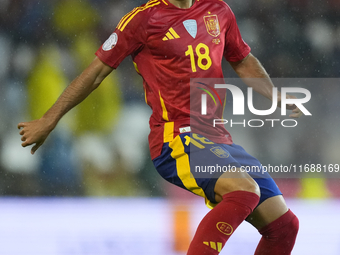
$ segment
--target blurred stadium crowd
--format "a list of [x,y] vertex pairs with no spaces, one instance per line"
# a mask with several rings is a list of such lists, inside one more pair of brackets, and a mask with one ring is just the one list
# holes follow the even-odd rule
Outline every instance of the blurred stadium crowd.
[[[159,177],[151,162],[147,144],[149,109],[145,103],[141,79],[135,72],[130,58],[123,62],[90,97],[66,116],[35,156],[31,156],[28,149],[21,149],[17,127],[18,122],[39,118],[53,103],[68,83],[86,67],[94,57],[94,53],[112,32],[122,16],[145,1],[107,0],[0,0],[0,191],[0,195],[7,196],[156,196],[170,195],[171,191]],[[227,0],[237,18],[240,29],[245,41],[252,47],[253,54],[258,57],[272,77],[285,78],[289,77],[330,78],[339,77],[340,63],[340,4],[339,0],[318,1],[298,0],[272,1],[265,0]],[[266,132],[259,132],[255,137],[251,130],[242,135],[249,138],[244,145],[261,152],[257,156],[263,160],[284,156],[280,163],[339,163],[339,150],[340,138],[335,125],[331,127],[315,122],[316,128],[308,128],[290,137],[281,132],[279,139],[290,141],[284,144],[290,153],[286,154],[279,151]],[[339,196],[338,180],[316,179],[297,179],[279,180],[288,195],[314,197]],[[316,90],[319,98],[329,100],[327,106],[312,108],[339,125],[339,105],[337,101],[339,88]],[[236,77],[228,65],[224,65],[226,77]],[[329,162],[329,158],[338,160],[338,162]]]

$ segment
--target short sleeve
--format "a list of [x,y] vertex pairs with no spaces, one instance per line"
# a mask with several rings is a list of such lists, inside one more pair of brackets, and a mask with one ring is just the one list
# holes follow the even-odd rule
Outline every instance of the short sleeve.
[[247,43],[245,43],[241,36],[238,26],[236,22],[236,19],[234,14],[228,6],[227,10],[227,14],[229,23],[225,36],[225,43],[224,56],[226,60],[231,62],[235,62],[239,61],[243,59],[249,54],[251,50]]
[[113,68],[117,68],[122,61],[128,56],[137,52],[142,49],[145,43],[146,39],[146,35],[145,30],[143,26],[144,15],[136,10],[137,8],[123,17],[113,33],[109,37],[97,51],[95,54],[102,61]]

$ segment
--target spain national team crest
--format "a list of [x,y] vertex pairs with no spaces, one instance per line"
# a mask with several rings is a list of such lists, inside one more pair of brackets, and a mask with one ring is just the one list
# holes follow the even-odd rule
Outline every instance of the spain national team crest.
[[225,222],[218,222],[216,225],[217,229],[222,233],[226,235],[231,235],[233,232],[234,231],[232,226],[229,224]]
[[210,151],[214,153],[214,154],[220,158],[228,158],[230,156],[228,152],[223,148],[219,146],[215,146],[211,148]]
[[220,35],[220,27],[217,15],[211,15],[207,16],[203,16],[207,30],[208,33],[213,36],[216,37]]

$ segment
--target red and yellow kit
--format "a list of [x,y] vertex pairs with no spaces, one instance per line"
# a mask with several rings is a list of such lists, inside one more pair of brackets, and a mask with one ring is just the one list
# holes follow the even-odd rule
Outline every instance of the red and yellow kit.
[[[180,128],[191,126],[191,131],[199,133],[199,130],[195,130],[190,121],[190,78],[223,78],[221,64],[223,55],[227,61],[235,62],[243,59],[251,52],[249,47],[242,39],[234,15],[228,5],[220,0],[196,0],[192,7],[185,9],[178,8],[166,0],[153,0],[133,10],[123,17],[114,32],[96,53],[100,60],[116,69],[124,58],[131,54],[137,72],[143,77],[146,102],[151,107],[153,112],[150,121],[151,132],[149,138],[150,152],[153,159],[161,154],[163,143],[172,141],[180,132]],[[231,136],[223,125],[209,132],[205,132],[204,136],[216,143],[232,144]],[[212,116],[219,119],[222,113],[217,111]]]

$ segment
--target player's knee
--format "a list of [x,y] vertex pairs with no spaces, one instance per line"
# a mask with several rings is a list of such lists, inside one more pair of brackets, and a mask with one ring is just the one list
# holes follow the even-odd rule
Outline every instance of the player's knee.
[[259,231],[262,237],[255,254],[290,254],[294,247],[297,235],[299,228],[299,220],[290,210],[277,219],[270,223]]
[[[283,234],[285,234],[291,236],[291,238],[295,240],[296,237],[298,233],[299,229],[299,221],[297,217],[293,212],[289,210],[287,213],[289,216],[289,217],[286,224],[287,224],[284,228]],[[283,224],[285,223],[284,221]]]
[[280,240],[286,243],[286,245],[291,245],[293,246],[299,230],[299,221],[296,215],[290,210],[288,212],[272,223],[265,227],[264,228],[260,233],[266,238],[273,241],[280,241]]
[[235,189],[237,190],[251,192],[257,194],[259,197],[260,195],[260,190],[259,186],[255,181],[254,179],[249,176],[245,177],[247,178],[243,177],[242,177],[236,181],[235,179],[235,183],[236,183]]
[[257,183],[252,179],[247,178],[238,185],[237,190],[246,191],[254,193],[259,196],[260,196],[260,189]]
[[289,234],[293,236],[295,241],[295,239],[298,233],[299,229],[299,221],[296,215],[290,211],[288,212],[291,213],[292,217],[291,221],[289,223],[289,232],[290,232]]
[[225,178],[221,177],[217,182],[215,188],[215,192],[218,196],[218,197],[222,198],[222,196],[228,193],[235,191],[245,191],[254,193],[260,197],[260,189],[257,183],[251,178],[242,177],[236,178]]

